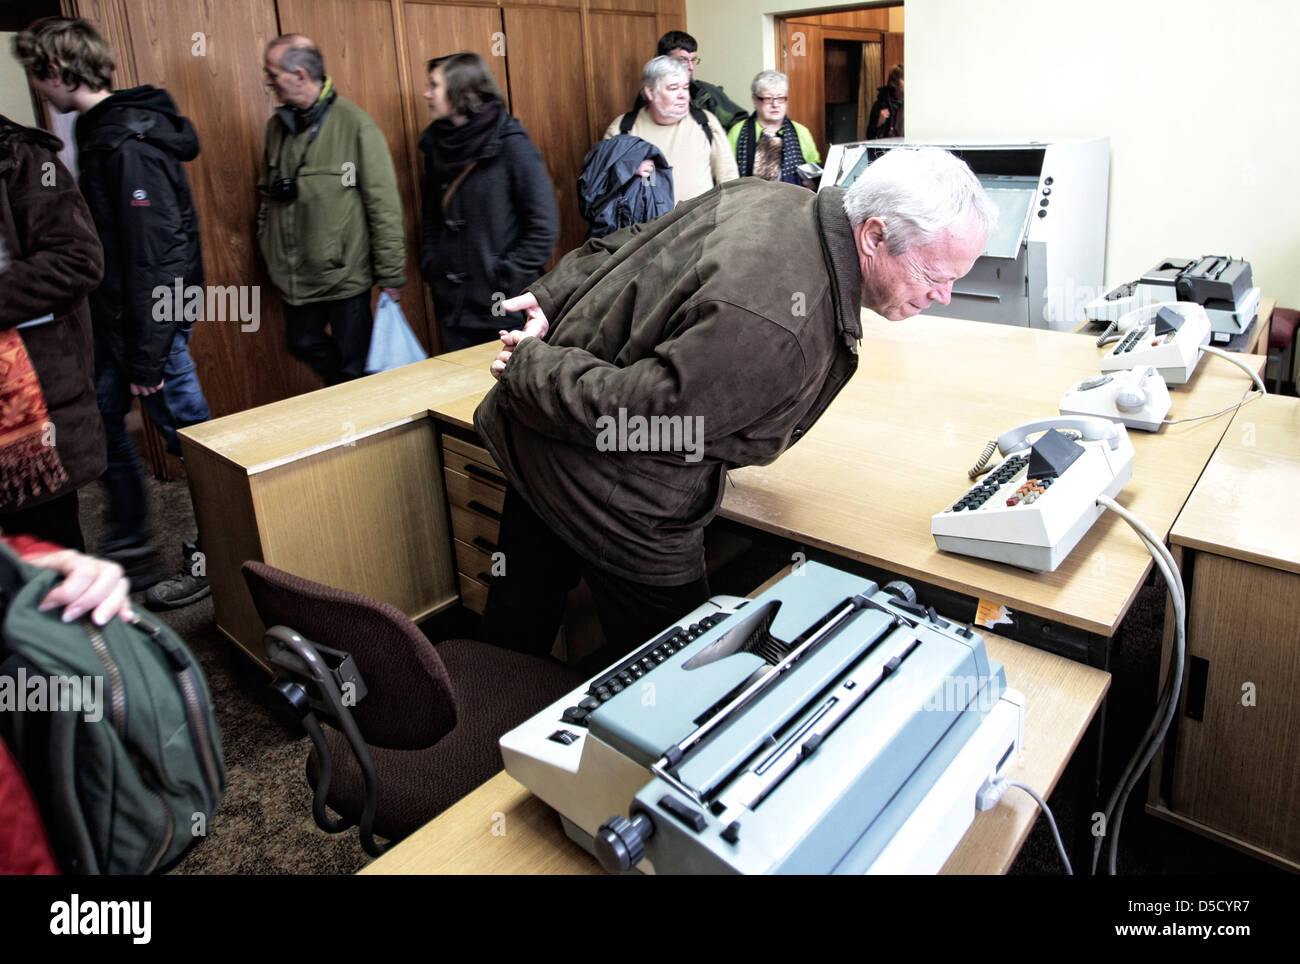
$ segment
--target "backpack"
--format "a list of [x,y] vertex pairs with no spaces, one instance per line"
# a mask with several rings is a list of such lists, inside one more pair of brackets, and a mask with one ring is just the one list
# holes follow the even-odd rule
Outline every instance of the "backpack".
[[[713,132],[705,112],[691,104],[689,111],[690,115],[702,129],[711,148],[713,141]],[[636,116],[642,108],[638,107],[622,115],[620,122],[620,133],[628,135],[635,123]]]
[[61,622],[61,611],[40,612],[39,603],[64,575],[21,562],[6,546],[0,545],[0,732],[27,776],[62,871],[73,874],[148,874],[168,869],[204,835],[223,794],[226,780],[222,748],[204,677],[194,657],[171,629],[136,616],[128,623],[117,616],[100,628],[86,615],[70,623]]

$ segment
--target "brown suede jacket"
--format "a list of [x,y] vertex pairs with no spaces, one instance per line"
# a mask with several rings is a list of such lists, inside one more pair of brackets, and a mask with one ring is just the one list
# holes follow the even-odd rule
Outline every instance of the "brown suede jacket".
[[[103,253],[91,216],[73,176],[56,157],[61,141],[45,131],[20,126],[0,115],[0,241],[9,263],[0,273],[0,328],[8,328],[53,313],[53,321],[21,330],[21,336],[40,383],[49,415],[54,425],[54,443],[70,482],[63,488],[26,501],[24,510],[62,495],[98,478],[106,466],[105,439],[94,388],[91,325],[87,296],[99,284],[103,270]],[[16,506],[4,504],[0,511],[12,511]]]
[[553,325],[546,340],[527,339],[515,350],[499,382],[475,411],[475,426],[512,483],[545,522],[581,556],[615,575],[649,585],[680,585],[704,575],[703,528],[718,510],[727,467],[770,463],[814,423],[856,369],[860,324],[861,275],[856,250],[838,188],[813,194],[799,187],[749,178],[726,183],[653,222],[629,227],[577,249],[530,288]]

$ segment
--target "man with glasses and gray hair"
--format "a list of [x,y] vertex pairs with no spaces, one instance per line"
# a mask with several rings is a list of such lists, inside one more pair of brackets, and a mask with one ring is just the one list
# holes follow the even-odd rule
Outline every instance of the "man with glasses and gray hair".
[[[615,119],[605,131],[605,139],[624,134],[631,134],[658,147],[673,170],[673,185],[677,204],[700,195],[716,185],[739,176],[726,134],[715,115],[690,104],[690,72],[681,61],[667,56],[658,56],[649,61],[643,70],[642,93],[645,105]],[[655,162],[646,160],[637,173],[643,176],[651,175]]]
[[269,41],[264,54],[264,81],[281,105],[268,121],[263,162],[258,187],[263,196],[258,218],[258,237],[270,277],[283,296],[288,351],[313,368],[327,386],[363,376],[373,324],[370,306],[371,288],[376,286],[398,302],[405,282],[405,233],[394,167],[384,135],[362,109],[339,95],[326,73],[321,52],[305,35],[287,34]]
[[[525,329],[502,334],[503,349],[490,367],[499,382],[475,411],[474,425],[509,480],[499,543],[510,568],[491,582],[482,631],[484,639],[540,654],[549,652],[569,589],[582,576],[590,587],[607,642],[621,652],[640,644],[709,597],[702,530],[719,509],[727,468],[770,463],[809,430],[854,373],[863,332],[861,307],[898,321],[950,298],[953,282],[970,271],[996,221],[996,209],[964,162],[938,148],[893,149],[871,164],[848,192],[833,186],[814,192],[752,178],[729,182],[657,219],[589,241],[503,308],[525,312]],[[667,437],[612,430],[639,424],[681,429]]]

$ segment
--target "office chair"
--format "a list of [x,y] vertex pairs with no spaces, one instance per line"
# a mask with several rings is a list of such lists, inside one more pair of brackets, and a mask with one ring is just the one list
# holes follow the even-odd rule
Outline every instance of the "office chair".
[[[1276,349],[1277,372],[1274,393],[1279,395],[1284,371],[1290,373],[1294,371],[1297,345],[1296,332],[1300,322],[1300,310],[1285,308],[1275,308],[1272,317],[1269,339],[1268,352],[1271,359]],[[1284,370],[1283,360],[1285,354],[1288,359]]]
[[[558,663],[467,640],[451,640],[434,646],[408,617],[391,605],[307,580],[252,560],[241,567],[259,615],[268,627],[268,649],[293,650],[290,661],[311,661],[318,645],[321,653],[315,669],[324,673],[343,664],[335,682],[314,688],[353,689],[341,722],[329,719],[307,762],[308,781],[318,793],[312,811],[321,828],[335,833],[359,822],[363,846],[374,856],[383,850],[372,838],[372,831],[393,841],[406,836],[503,768],[497,738],[582,682],[577,673]],[[346,819],[336,821],[323,811],[326,804]]]

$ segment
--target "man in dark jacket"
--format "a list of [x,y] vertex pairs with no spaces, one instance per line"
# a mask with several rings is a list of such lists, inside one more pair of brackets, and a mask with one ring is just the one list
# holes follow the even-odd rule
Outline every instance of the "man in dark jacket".
[[[153,554],[146,494],[138,456],[124,421],[136,396],[175,455],[181,454],[175,431],[211,417],[189,352],[190,320],[173,293],[204,284],[198,223],[183,163],[198,155],[198,139],[190,122],[180,114],[167,92],[147,85],[114,93],[109,86],[115,61],[112,49],[87,21],[53,17],[39,20],[15,39],[15,52],[31,76],[33,84],[59,111],[79,111],[76,130],[81,187],[105,250],[104,281],[90,298],[95,338],[96,390],[108,441],[108,467],[104,475],[107,532],[97,548],[98,554],[122,563],[137,576],[136,589],[149,577],[139,566]],[[195,544],[183,541],[181,573],[152,590],[146,601],[157,609],[186,605],[207,595],[210,588]]]
[[647,225],[634,225],[578,249],[506,307],[526,312],[525,330],[508,333],[492,371],[500,380],[475,412],[475,427],[511,482],[499,537],[506,573],[492,580],[482,632],[493,641],[538,653],[549,651],[567,590],[581,576],[588,580],[607,641],[621,651],[635,646],[707,598],[702,530],[718,509],[727,467],[769,463],[810,428],[856,369],[862,305],[896,321],[950,298],[952,283],[972,268],[996,219],[996,211],[965,164],[946,152],[932,149],[892,151],[872,164],[849,192],[831,188],[816,195],[795,186],[752,179],[728,182]]
[[101,475],[105,466],[104,432],[95,397],[90,311],[85,298],[102,277],[103,254],[91,216],[70,172],[56,157],[62,142],[45,131],[23,127],[0,115],[0,292],[0,330],[17,330],[37,376],[49,423],[41,427],[40,438],[56,455],[63,474],[51,485],[45,472],[31,477],[32,452],[15,452],[13,411],[6,413],[5,442],[0,447],[3,493],[0,497],[0,530],[10,535],[31,534],[71,549],[85,548],[78,516],[77,489]]

